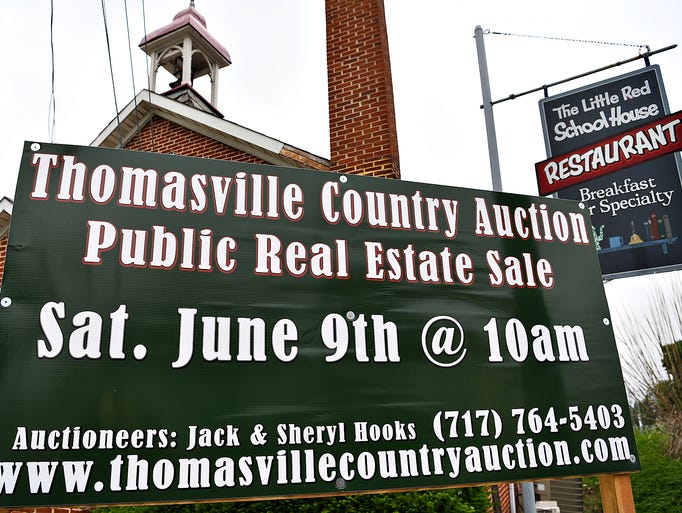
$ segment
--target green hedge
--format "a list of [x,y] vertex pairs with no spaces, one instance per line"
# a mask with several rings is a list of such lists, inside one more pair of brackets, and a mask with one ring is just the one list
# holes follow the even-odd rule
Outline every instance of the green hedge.
[[642,471],[632,475],[631,481],[637,513],[668,513],[682,510],[682,463],[665,456],[664,449],[666,441],[665,435],[658,431],[651,430],[643,432],[636,432],[636,440],[639,453]]
[[488,513],[490,509],[490,502],[487,489],[483,487],[446,490],[344,496],[340,497],[244,502],[151,506],[130,506],[97,509],[95,513]]
[[[634,500],[637,513],[670,513],[682,511],[682,462],[669,458],[665,454],[666,435],[657,430],[651,430],[641,431],[635,430],[635,434],[642,470],[631,475],[631,480]],[[598,481],[597,477],[588,477],[583,479],[584,501],[584,513],[602,513],[602,508]]]

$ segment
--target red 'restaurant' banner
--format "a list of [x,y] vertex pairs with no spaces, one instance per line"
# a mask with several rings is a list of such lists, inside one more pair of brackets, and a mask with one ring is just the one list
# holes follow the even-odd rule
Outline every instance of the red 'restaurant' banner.
[[[540,195],[547,195],[566,188],[621,169],[677,151],[682,150],[682,110],[650,123],[617,135],[535,164],[536,174]],[[585,129],[584,125],[577,125],[573,128],[578,132]]]

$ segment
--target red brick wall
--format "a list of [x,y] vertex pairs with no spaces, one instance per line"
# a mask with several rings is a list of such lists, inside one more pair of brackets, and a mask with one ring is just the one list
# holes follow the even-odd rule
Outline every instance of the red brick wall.
[[[131,150],[145,151],[198,157],[261,164],[269,164],[263,160],[259,158],[178,125],[165,119],[156,116],[143,127],[139,134],[129,141],[125,148]],[[152,144],[152,130],[153,134],[153,147]]]
[[509,488],[509,483],[503,483],[498,485],[498,489],[500,502],[500,511],[503,513],[511,513],[511,498]]
[[2,283],[2,279],[4,268],[6,257],[8,238],[7,234],[0,239],[0,286]]
[[327,58],[332,171],[400,178],[397,135],[386,24],[383,0],[326,0]]

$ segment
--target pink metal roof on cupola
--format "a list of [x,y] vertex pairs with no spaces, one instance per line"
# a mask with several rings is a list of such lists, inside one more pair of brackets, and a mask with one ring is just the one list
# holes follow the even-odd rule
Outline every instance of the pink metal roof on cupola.
[[194,0],[191,0],[189,7],[178,12],[171,23],[145,36],[138,45],[141,47],[148,45],[158,39],[173,33],[189,26],[193,29],[226,61],[224,65],[231,65],[231,58],[227,50],[207,31],[205,18],[197,11],[194,5]]

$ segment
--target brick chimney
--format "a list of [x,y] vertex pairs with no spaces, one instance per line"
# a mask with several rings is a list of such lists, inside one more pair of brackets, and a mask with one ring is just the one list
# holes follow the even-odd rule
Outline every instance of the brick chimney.
[[397,134],[385,13],[383,0],[326,0],[327,59],[330,129],[330,143],[332,170],[337,172],[396,178],[400,178]]

